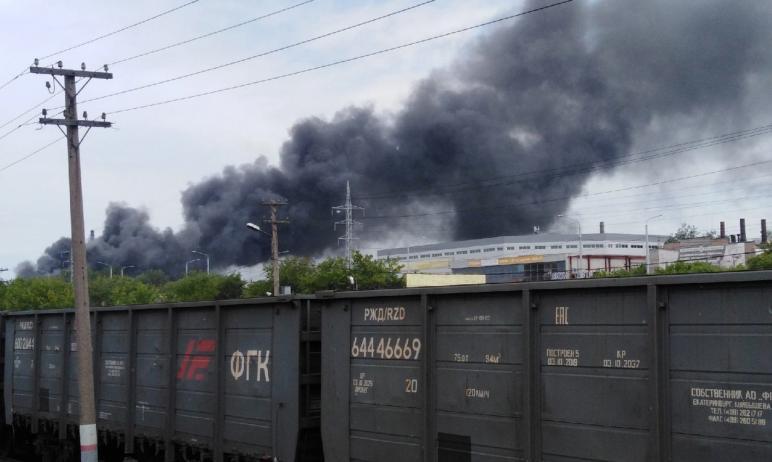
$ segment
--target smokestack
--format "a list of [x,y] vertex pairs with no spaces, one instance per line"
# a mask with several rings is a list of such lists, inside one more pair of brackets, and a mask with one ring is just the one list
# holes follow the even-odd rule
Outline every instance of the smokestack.
[[604,223],[602,220],[599,225],[600,229],[600,234],[604,234],[605,232],[605,228]]
[[720,238],[722,239],[726,238],[726,234],[725,223],[726,222],[722,221],[720,223]]
[[768,241],[767,229],[766,224],[766,219],[762,219],[761,222],[761,243],[765,245]]
[[745,242],[746,240],[746,236],[745,219],[741,217],[740,222],[740,231],[739,242]]

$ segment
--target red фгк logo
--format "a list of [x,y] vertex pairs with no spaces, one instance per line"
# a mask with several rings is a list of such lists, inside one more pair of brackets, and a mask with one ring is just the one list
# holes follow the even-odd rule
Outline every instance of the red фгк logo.
[[216,346],[215,341],[210,339],[198,340],[193,339],[188,341],[183,359],[180,367],[177,373],[177,380],[189,380],[202,381],[206,378],[204,372],[208,367],[212,357],[202,355],[202,353],[214,353]]

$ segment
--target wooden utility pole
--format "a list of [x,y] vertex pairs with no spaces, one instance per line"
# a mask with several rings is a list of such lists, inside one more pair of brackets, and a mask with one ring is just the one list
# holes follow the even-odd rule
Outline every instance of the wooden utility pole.
[[[62,69],[61,60],[56,68],[47,68],[32,66],[29,73],[50,75],[65,92],[65,107],[63,119],[56,119],[44,117],[38,120],[41,124],[65,126],[68,149],[68,156],[72,246],[71,261],[72,265],[77,336],[78,376],[80,412],[79,430],[81,458],[81,462],[97,462],[98,458],[93,365],[92,342],[90,321],[83,205],[79,147],[82,141],[79,136],[79,127],[110,127],[111,123],[104,121],[94,121],[78,119],[76,77],[87,78],[86,86],[92,78],[103,79],[111,79],[113,74],[106,72],[95,72],[85,71],[85,65],[81,65],[81,70]],[[64,86],[57,80],[56,76],[64,76]]]
[[272,227],[271,239],[272,253],[273,291],[273,296],[280,296],[280,290],[279,257],[278,234],[278,225],[289,223],[289,220],[279,220],[277,216],[279,207],[287,204],[286,201],[273,199],[275,200],[267,200],[262,202],[262,205],[270,207],[271,212],[271,216],[270,220],[265,220],[266,223],[270,223]]

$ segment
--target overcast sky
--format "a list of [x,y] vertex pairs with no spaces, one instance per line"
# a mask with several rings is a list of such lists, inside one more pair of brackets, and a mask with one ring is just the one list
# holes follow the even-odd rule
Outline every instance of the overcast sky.
[[[136,111],[109,115],[120,109],[274,76],[391,46],[517,12],[523,2],[499,0],[439,0],[406,13],[291,50],[191,78],[79,106],[93,117],[104,111],[116,128],[92,130],[82,147],[86,229],[101,232],[108,202],[117,202],[148,209],[154,226],[178,228],[183,224],[179,193],[191,184],[220,172],[226,166],[252,163],[261,154],[274,163],[293,123],[310,116],[329,118],[346,105],[373,105],[378,113],[398,112],[416,82],[468,52],[475,39],[502,26],[483,29],[336,67],[206,97]],[[686,153],[681,161],[637,163],[591,179],[583,188],[587,196],[573,200],[569,213],[580,216],[584,232],[594,232],[602,219],[608,232],[643,232],[643,218],[665,214],[650,224],[650,233],[670,234],[684,221],[705,229],[717,229],[719,220],[727,221],[728,232],[738,232],[738,218],[747,218],[750,237],[757,237],[759,218],[772,217],[769,202],[770,164],[671,182],[666,181],[770,158],[768,151],[770,134]],[[112,67],[114,80],[93,80],[80,95],[81,100],[167,78],[258,53],[415,4],[421,1],[318,0],[287,12],[197,42]],[[24,69],[33,60],[186,3],[182,1],[99,2],[79,0],[67,2],[0,0],[0,84]],[[21,260],[35,260],[47,245],[69,233],[66,149],[63,141],[0,173],[0,267],[14,268]],[[301,1],[245,1],[203,0],[132,29],[60,55],[65,67],[78,68],[83,61],[89,69],[295,4]],[[635,131],[634,152],[772,123],[768,101],[761,101],[751,114],[720,127],[713,118],[707,127],[702,117],[682,118],[677,125],[655,123]],[[44,77],[27,74],[0,90],[0,125],[48,97]],[[0,140],[0,168],[61,136],[56,127],[29,125]],[[45,106],[52,107],[64,104],[61,95]],[[19,122],[0,128],[1,136]],[[632,188],[662,181],[662,185]]]

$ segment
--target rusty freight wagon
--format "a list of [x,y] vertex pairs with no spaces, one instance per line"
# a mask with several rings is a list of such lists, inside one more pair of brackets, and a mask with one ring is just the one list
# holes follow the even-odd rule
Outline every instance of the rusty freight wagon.
[[[320,452],[318,438],[319,412],[318,329],[319,317],[308,302],[284,299],[259,299],[255,300],[124,307],[93,310],[95,381],[101,457],[120,461],[125,453],[141,460],[257,460],[275,457],[279,460],[312,460]],[[23,311],[5,315],[5,420],[13,429],[17,447],[34,440],[35,452],[50,460],[77,459],[77,360],[73,311]]]

